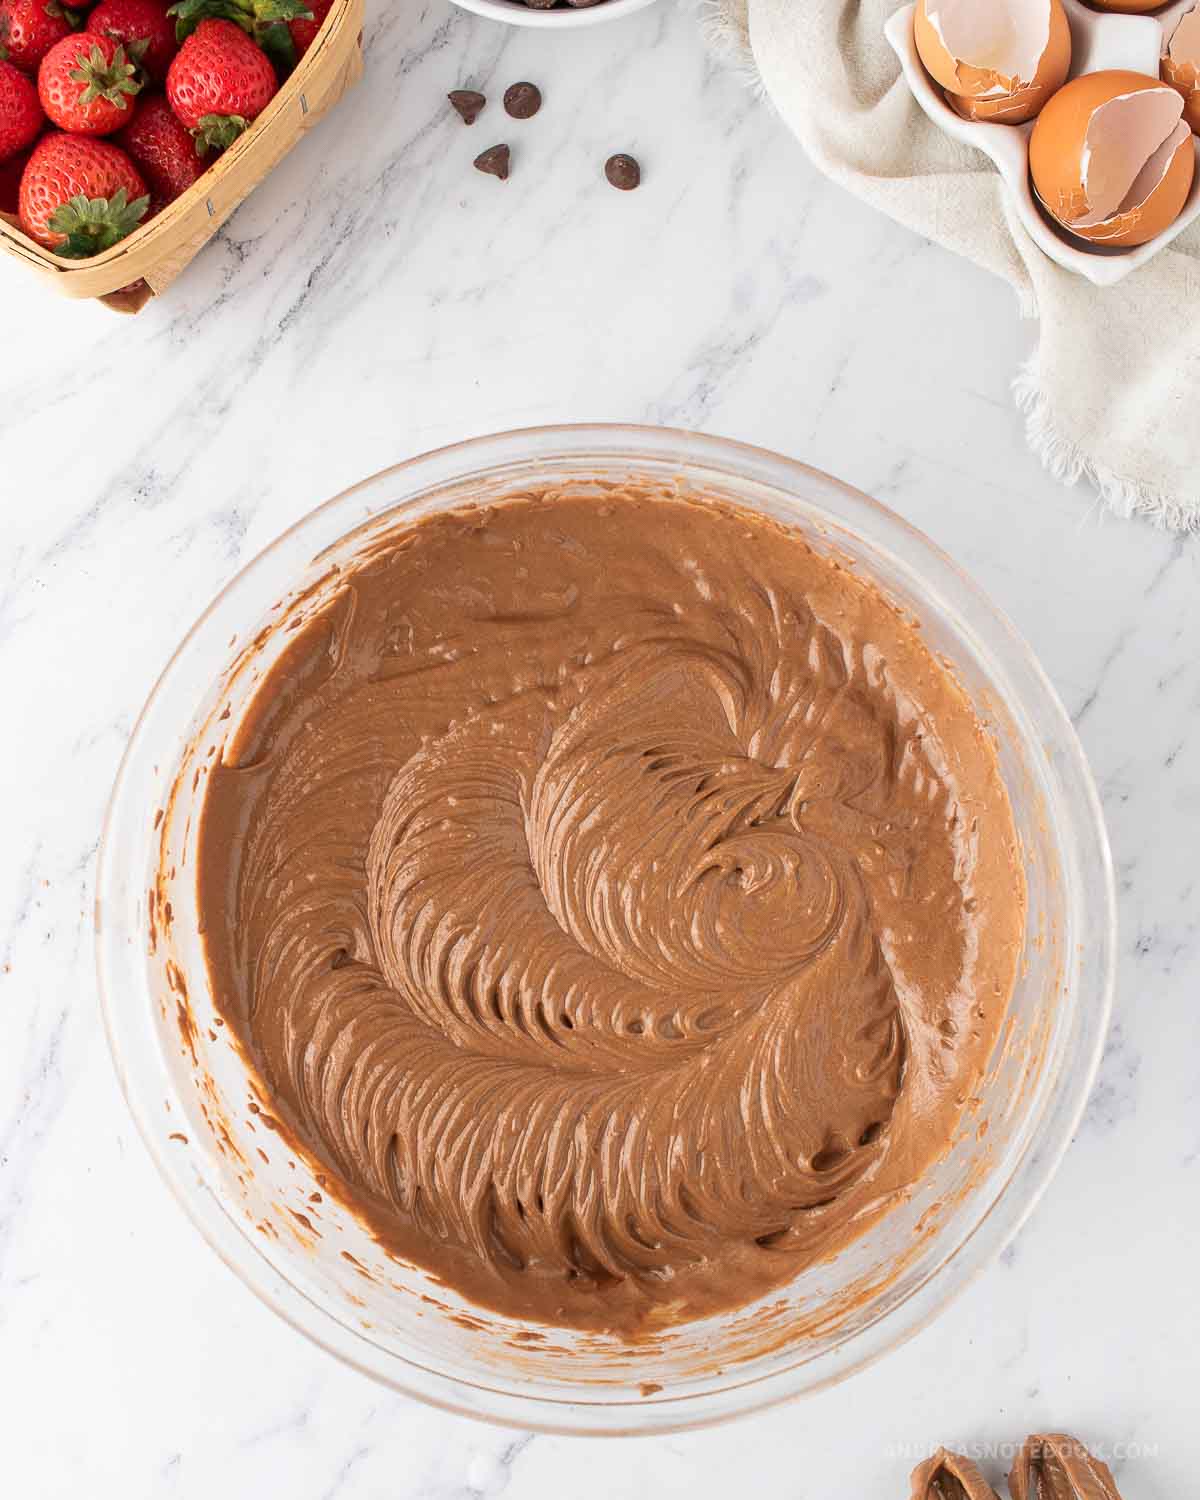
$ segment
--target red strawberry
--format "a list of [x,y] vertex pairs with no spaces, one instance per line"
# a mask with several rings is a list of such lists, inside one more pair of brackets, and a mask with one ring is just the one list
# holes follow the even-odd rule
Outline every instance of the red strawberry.
[[38,100],[37,91],[30,79],[9,62],[0,60],[0,162],[29,147],[40,132],[45,120]]
[[168,68],[178,50],[175,35],[175,26],[162,0],[103,0],[88,17],[86,29],[89,33],[107,36],[124,45],[128,58],[142,69],[151,81],[160,85],[164,82]]
[[33,239],[69,258],[84,258],[110,248],[137,227],[149,207],[144,182],[125,153],[107,141],[55,132],[41,140],[33,151],[22,178],[19,199],[19,216],[22,228]]
[[69,132],[93,135],[108,135],[132,120],[136,94],[141,88],[134,65],[127,59],[124,48],[109,37],[85,33],[68,37],[55,45],[42,61],[38,77],[38,93],[47,116],[57,125]]
[[176,0],[169,13],[177,19],[177,35],[181,43],[194,32],[201,20],[215,18],[230,20],[239,26],[267,53],[281,77],[289,74],[297,62],[297,50],[290,27],[292,21],[311,21],[315,7],[311,0]]
[[23,151],[0,163],[0,213],[16,215],[18,211],[19,193],[19,185],[31,152]]
[[303,57],[316,38],[333,4],[333,0],[308,0],[308,5],[312,13],[311,18],[300,18],[291,20],[288,24],[295,50],[297,61]]
[[235,23],[222,19],[203,19],[184,43],[167,76],[167,96],[173,112],[195,136],[201,154],[210,148],[221,150],[230,145],[265,108],[279,88],[269,57]]
[[55,43],[71,34],[72,19],[57,0],[0,0],[0,59],[6,59],[28,73],[36,73],[41,60]]
[[129,155],[150,187],[154,213],[186,191],[206,169],[193,136],[176,117],[163,96],[156,94],[142,98],[134,121],[116,136],[115,140]]

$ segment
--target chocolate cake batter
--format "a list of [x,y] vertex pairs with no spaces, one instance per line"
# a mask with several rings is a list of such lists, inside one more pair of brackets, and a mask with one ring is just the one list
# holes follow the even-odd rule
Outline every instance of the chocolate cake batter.
[[210,777],[200,836],[200,891],[205,944],[222,1011],[256,1062],[277,1114],[330,1170],[381,1239],[483,1305],[556,1324],[629,1331],[744,1303],[854,1237],[946,1150],[1003,1019],[1024,934],[1024,894],[1012,819],[990,740],[960,690],[908,621],[865,579],[812,551],[798,534],[740,511],[636,489],[536,494],[422,521],[377,544],[319,617],[299,630]]

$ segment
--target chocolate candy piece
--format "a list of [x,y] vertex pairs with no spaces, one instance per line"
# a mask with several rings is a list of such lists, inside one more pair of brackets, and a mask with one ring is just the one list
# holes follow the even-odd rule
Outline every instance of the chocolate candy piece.
[[911,1500],[998,1500],[996,1493],[973,1462],[940,1447],[933,1455],[914,1470],[911,1477]]
[[495,176],[501,180],[507,180],[510,174],[511,153],[508,144],[498,144],[481,153],[474,161],[474,166],[481,172]]
[[454,108],[462,118],[465,124],[473,125],[486,105],[485,95],[472,90],[454,90],[449,93],[447,97]]
[[1075,1438],[1061,1433],[1031,1435],[1023,1446],[1009,1476],[1009,1486],[1014,1500],[1121,1500],[1110,1469]]
[[623,191],[631,191],[640,185],[641,171],[638,161],[633,157],[624,153],[617,153],[610,157],[605,164],[605,174],[608,181],[613,187]]
[[542,99],[540,90],[530,82],[518,82],[509,87],[504,94],[503,102],[506,112],[514,119],[523,120],[533,117],[541,109]]

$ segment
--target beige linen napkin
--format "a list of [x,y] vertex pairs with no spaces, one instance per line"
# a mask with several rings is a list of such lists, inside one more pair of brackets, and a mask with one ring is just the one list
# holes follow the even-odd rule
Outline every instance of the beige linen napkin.
[[1028,440],[1050,471],[1067,482],[1088,478],[1115,512],[1141,514],[1175,530],[1200,530],[1200,225],[1195,225],[1116,288],[1099,288],[1045,258],[1007,205],[1001,180],[986,156],[947,137],[924,115],[906,87],[883,29],[899,0],[700,0],[712,46],[762,86],[820,170],[910,228],[1005,278],[1016,289],[1024,315],[1040,319],[1039,348],[1014,380],[1015,397],[1026,413]]

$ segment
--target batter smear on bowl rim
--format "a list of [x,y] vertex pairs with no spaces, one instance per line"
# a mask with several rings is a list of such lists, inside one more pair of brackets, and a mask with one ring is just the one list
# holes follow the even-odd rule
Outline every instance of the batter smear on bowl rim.
[[200,829],[200,908],[218,1006],[255,1062],[277,1114],[324,1165],[381,1241],[481,1305],[552,1324],[627,1333],[744,1304],[852,1240],[946,1151],[1002,1024],[1023,942],[1025,893],[1012,817],[992,742],[965,695],[907,618],[863,575],[810,547],[801,533],[737,508],[636,486],[533,493],[409,523],[370,547],[270,670],[209,780]]

